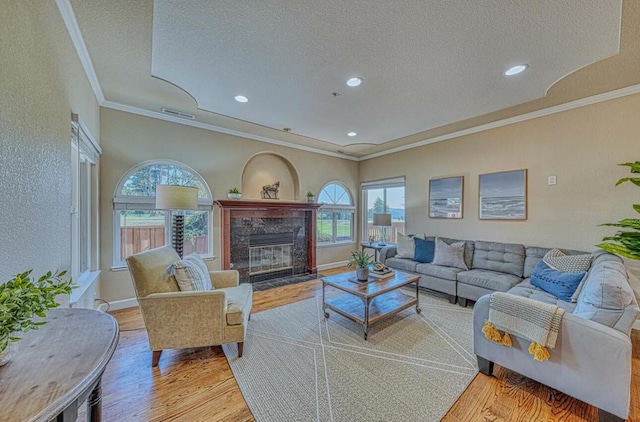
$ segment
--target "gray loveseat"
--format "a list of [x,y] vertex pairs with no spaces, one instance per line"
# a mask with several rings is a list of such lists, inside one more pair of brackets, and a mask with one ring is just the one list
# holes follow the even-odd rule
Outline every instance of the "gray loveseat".
[[[550,249],[494,242],[466,241],[465,253],[471,251],[471,259],[465,254],[465,262],[469,270],[444,268],[431,264],[418,263],[406,258],[396,258],[394,246],[383,249],[380,254],[381,259],[387,266],[420,275],[420,286],[447,294],[451,302],[457,301],[464,307],[468,300],[477,301],[474,307],[474,352],[477,356],[480,371],[491,376],[494,362],[599,408],[600,421],[622,421],[628,416],[631,380],[631,328],[638,315],[638,304],[628,283],[628,277],[621,259],[601,250],[594,252],[594,260],[575,303],[563,301],[531,284],[530,277],[534,268]],[[502,291],[561,307],[565,312],[558,340],[549,360],[544,362],[536,362],[528,352],[529,342],[513,336],[513,347],[505,347],[486,339],[481,330],[489,315],[489,293]],[[566,254],[585,253],[563,250]],[[452,243],[454,239],[446,239],[446,243]]]

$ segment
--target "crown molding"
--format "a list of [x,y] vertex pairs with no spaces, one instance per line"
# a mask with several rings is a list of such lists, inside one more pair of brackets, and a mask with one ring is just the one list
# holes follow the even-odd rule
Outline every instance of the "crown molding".
[[281,146],[305,151],[355,161],[360,161],[357,157],[346,156],[333,152],[283,141],[276,139],[235,130],[193,120],[187,120],[158,112],[107,100],[101,105],[103,107],[125,112],[179,124],[230,135],[254,140]]
[[106,101],[87,49],[82,36],[72,7],[69,0],[55,0],[57,5],[80,60],[99,105],[101,105]]
[[395,153],[418,147],[484,131],[525,121],[578,108],[631,95],[640,93],[640,84],[638,84],[616,90],[580,99],[535,111],[497,121],[481,125],[455,132],[438,136],[402,146],[371,154],[360,157],[359,161],[362,161]]

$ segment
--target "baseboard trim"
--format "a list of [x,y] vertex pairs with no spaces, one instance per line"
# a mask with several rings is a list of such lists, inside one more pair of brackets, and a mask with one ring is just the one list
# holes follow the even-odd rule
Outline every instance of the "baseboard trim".
[[331,269],[339,267],[346,266],[348,262],[348,260],[343,260],[345,261],[341,261],[325,264],[317,265],[317,268],[319,271],[324,270]]
[[[110,301],[108,307],[109,311],[119,310],[121,309],[125,309],[138,306],[138,302],[136,298],[131,298],[115,301]],[[106,311],[107,305],[103,303],[98,308],[98,310]]]

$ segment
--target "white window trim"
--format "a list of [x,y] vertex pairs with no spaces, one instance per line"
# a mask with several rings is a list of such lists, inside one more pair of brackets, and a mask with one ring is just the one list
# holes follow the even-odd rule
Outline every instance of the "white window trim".
[[[76,114],[72,113],[71,117],[72,181],[71,230],[71,275],[77,284],[89,277],[92,272],[93,268],[97,266],[92,251],[99,246],[94,245],[92,234],[92,223],[97,219],[97,215],[92,215],[92,200],[99,196],[99,192],[92,192],[91,166],[97,164],[102,151],[95,138]],[[80,182],[81,160],[87,163],[85,169],[86,187],[86,198],[88,202],[85,209],[87,214],[85,231],[87,236],[86,250],[81,250],[81,240],[80,213],[83,208],[80,205],[80,192],[81,186]],[[81,272],[81,254],[86,254],[87,268]],[[71,296],[79,294],[75,292]]]
[[[119,229],[121,223],[120,218],[120,211],[129,209],[142,210],[155,210],[155,196],[145,197],[141,196],[121,195],[124,185],[131,176],[141,169],[153,165],[170,165],[180,167],[192,173],[198,180],[208,196],[207,198],[198,198],[198,211],[205,211],[209,213],[208,229],[209,249],[209,253],[203,256],[204,259],[213,259],[213,228],[212,224],[213,210],[213,195],[208,185],[199,173],[190,167],[178,161],[166,159],[160,160],[149,160],[138,164],[127,171],[120,179],[115,190],[113,200],[113,234],[114,238],[113,249],[113,264],[111,268],[112,271],[123,270],[127,269],[126,261],[120,259],[121,232]],[[165,227],[171,227],[171,212],[165,212]],[[165,230],[165,245],[171,245],[171,230]]]
[[[335,184],[339,185],[344,189],[348,196],[351,204],[323,204],[318,208],[317,212],[332,212],[332,225],[333,241],[317,242],[316,243],[318,247],[342,246],[356,243],[356,238],[355,233],[357,225],[356,224],[356,206],[354,205],[353,195],[345,184],[339,181],[330,181],[323,185],[319,192],[318,197],[319,198],[323,190],[328,186]],[[351,220],[351,239],[345,240],[337,240],[336,213],[351,213],[353,217]]]

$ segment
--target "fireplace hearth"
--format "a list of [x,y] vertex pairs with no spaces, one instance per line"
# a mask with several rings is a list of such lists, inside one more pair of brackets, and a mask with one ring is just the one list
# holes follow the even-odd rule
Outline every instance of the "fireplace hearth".
[[235,200],[220,200],[215,203],[220,207],[222,215],[222,261],[223,269],[236,269],[239,273],[241,282],[254,283],[288,277],[317,273],[315,255],[316,257],[315,235],[316,211],[320,204],[307,203]]

